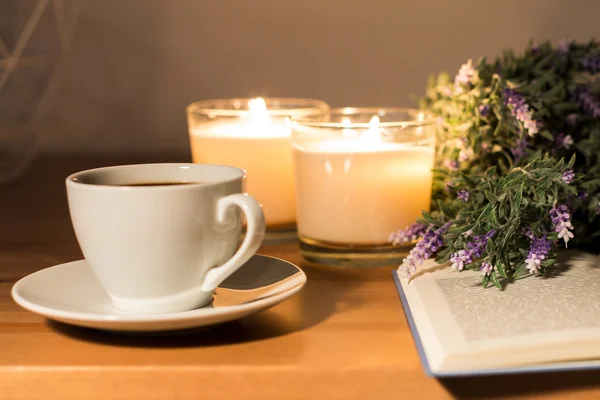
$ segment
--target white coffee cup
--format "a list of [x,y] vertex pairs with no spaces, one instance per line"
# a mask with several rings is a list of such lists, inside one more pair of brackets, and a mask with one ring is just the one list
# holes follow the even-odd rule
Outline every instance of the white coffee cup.
[[[76,173],[65,179],[71,217],[78,242],[91,269],[118,309],[136,313],[167,313],[185,311],[209,304],[216,287],[250,258],[259,247],[264,237],[265,225],[262,209],[254,198],[243,192],[246,175],[244,170],[227,166],[192,164],[141,164],[99,168]],[[242,227],[242,212],[246,216],[247,226],[245,238],[236,253]],[[171,183],[191,182],[186,184],[138,186],[144,184]]]

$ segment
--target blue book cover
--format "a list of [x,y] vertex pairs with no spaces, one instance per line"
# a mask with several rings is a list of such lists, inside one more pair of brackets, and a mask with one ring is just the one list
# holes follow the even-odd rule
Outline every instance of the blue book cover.
[[[405,316],[413,337],[424,369],[427,375],[438,378],[464,377],[468,376],[489,375],[514,374],[519,373],[534,373],[555,371],[578,370],[600,369],[600,359],[568,362],[563,361],[558,363],[546,362],[538,364],[526,365],[521,365],[513,367],[491,368],[476,368],[436,371],[432,369],[430,360],[428,358],[422,338],[424,333],[419,331],[411,309],[403,283],[396,270],[394,271],[393,276],[404,311]],[[404,285],[409,284],[404,280]],[[498,290],[494,288],[489,290]]]

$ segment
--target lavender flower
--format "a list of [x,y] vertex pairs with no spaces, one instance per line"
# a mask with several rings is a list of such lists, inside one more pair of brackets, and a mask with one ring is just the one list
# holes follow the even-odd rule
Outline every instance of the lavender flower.
[[443,86],[440,91],[443,96],[448,97],[452,96],[452,90],[450,86]]
[[562,133],[558,133],[555,138],[556,148],[559,149],[563,148],[567,149],[571,148],[569,147],[574,144],[573,138],[569,135],[565,135]]
[[490,112],[490,108],[489,105],[484,104],[480,104],[482,105],[479,105],[479,111],[481,116],[484,117],[488,116]]
[[566,170],[562,175],[562,179],[565,183],[570,184],[573,180],[575,177],[573,170]]
[[452,264],[451,268],[456,269],[454,270],[462,271],[465,265],[472,263],[472,254],[466,250],[462,249],[457,252],[452,254],[450,260]]
[[530,273],[536,273],[540,271],[541,267],[541,263],[547,256],[550,250],[552,245],[550,241],[544,236],[540,238],[533,238],[531,244],[529,252],[525,261],[526,267]]
[[575,126],[577,123],[578,115],[574,113],[570,113],[572,114],[568,114],[566,118],[568,125],[573,126]]
[[585,57],[581,60],[581,64],[584,70],[591,73],[595,73],[600,72],[600,57],[596,56],[589,56]]
[[513,89],[506,89],[504,92],[504,104],[510,106],[512,114],[514,115],[516,119],[522,123],[524,128],[528,131],[529,135],[533,136],[539,132],[539,122],[533,119],[533,114],[522,95],[517,92]]
[[467,63],[462,65],[457,74],[454,81],[455,87],[455,93],[462,93],[464,87],[470,88],[472,84],[473,78],[475,74],[475,71],[472,65],[472,61],[470,58]]
[[475,236],[473,242],[467,244],[467,246],[472,252],[475,257],[481,257],[487,245],[488,240],[495,235],[495,230],[492,229],[482,236]]
[[415,247],[411,250],[409,254],[403,261],[399,268],[399,271],[402,276],[409,278],[416,272],[417,267],[421,265],[423,261],[429,258],[443,245],[443,241],[442,237],[450,227],[451,222],[449,222],[436,230],[430,229],[426,232],[421,241],[417,243]]
[[562,39],[559,43],[557,47],[558,51],[562,54],[565,55],[570,51],[572,43],[568,40],[566,39]]
[[578,198],[583,201],[586,201],[588,199],[589,195],[586,191],[580,191],[578,194]]
[[581,86],[575,90],[572,96],[575,101],[579,106],[581,108],[589,114],[590,114],[595,118],[600,118],[600,103],[596,97],[586,88]]
[[534,239],[534,235],[531,229],[532,228],[526,227],[522,229],[522,231],[523,235],[527,237],[532,240]]
[[399,230],[396,232],[392,232],[389,237],[389,240],[393,245],[406,244],[416,240],[423,236],[426,232],[428,227],[426,225],[419,223],[415,223],[404,229]]
[[493,268],[491,264],[487,262],[483,262],[480,267],[480,270],[484,276],[487,276],[491,275]]
[[459,168],[459,162],[455,160],[446,160],[444,164],[446,167],[447,168],[451,170],[458,170]]
[[488,240],[495,234],[495,230],[491,230],[483,236],[475,236],[473,242],[467,243],[467,250],[462,249],[457,252],[452,254],[450,260],[452,263],[452,268],[456,270],[461,271],[464,267],[464,266],[472,263],[474,258],[478,258],[482,256],[486,248]]
[[470,148],[465,148],[461,149],[459,153],[458,160],[460,162],[464,162],[469,160],[473,158],[474,154],[473,150],[469,147]]
[[569,210],[567,206],[563,204],[564,205],[559,205],[552,208],[549,213],[551,217],[553,223],[555,227],[555,232],[558,232],[558,238],[564,240],[566,246],[568,245],[568,241],[574,237],[574,235],[571,231],[573,230],[573,226],[571,222],[571,216]]
[[526,155],[527,145],[527,141],[524,139],[519,139],[516,144],[511,150],[511,152],[515,160],[515,163],[518,163],[521,159],[523,157]]
[[463,201],[466,202],[469,200],[469,191],[463,189],[458,192],[457,197],[458,199]]

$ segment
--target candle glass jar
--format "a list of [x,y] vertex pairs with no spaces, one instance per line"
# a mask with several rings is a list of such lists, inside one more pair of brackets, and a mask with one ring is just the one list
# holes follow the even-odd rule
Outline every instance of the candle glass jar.
[[316,117],[328,113],[329,107],[325,102],[311,99],[283,98],[241,98],[201,101],[190,104],[187,108],[187,114],[191,148],[193,162],[200,163],[229,165],[241,168],[247,171],[246,189],[248,193],[256,198],[262,205],[267,227],[266,239],[275,240],[295,239],[295,203],[292,154],[290,143],[291,129],[290,118]]
[[324,264],[360,266],[380,266],[396,264],[409,253],[409,245],[395,246],[389,242],[390,233],[416,222],[424,210],[429,210],[432,187],[432,170],[434,162],[435,124],[431,114],[416,109],[382,108],[344,108],[332,110],[326,115],[297,118],[292,121],[292,143],[295,168],[297,223],[301,252],[306,260]]

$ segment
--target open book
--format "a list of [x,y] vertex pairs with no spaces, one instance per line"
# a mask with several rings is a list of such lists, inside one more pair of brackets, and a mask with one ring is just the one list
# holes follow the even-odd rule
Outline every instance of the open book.
[[455,272],[450,267],[437,265],[431,260],[424,264],[423,271],[409,280],[399,277],[396,271],[394,276],[404,310],[426,371],[430,375],[438,377],[566,369],[600,368],[600,258],[596,255],[575,251],[561,253],[551,277],[542,278],[532,277],[521,279],[509,285],[502,291],[493,286],[485,289],[481,286],[481,273],[474,271]]

